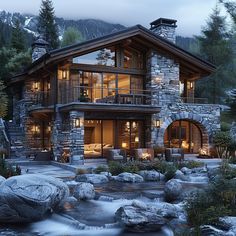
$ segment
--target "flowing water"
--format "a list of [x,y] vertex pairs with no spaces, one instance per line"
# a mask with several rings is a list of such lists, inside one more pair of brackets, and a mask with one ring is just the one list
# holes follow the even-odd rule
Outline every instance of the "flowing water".
[[[148,182],[135,184],[112,182],[100,185],[95,185],[97,196],[97,200],[85,201],[79,201],[75,204],[68,204],[63,212],[51,214],[51,216],[44,220],[29,224],[23,225],[0,225],[0,235],[5,236],[64,236],[130,236],[139,235],[136,233],[125,232],[120,226],[115,223],[114,216],[117,209],[122,206],[131,203],[135,199],[143,201],[147,203],[151,202],[156,203],[163,201],[163,183],[154,183]],[[163,227],[159,232],[145,233],[148,236],[172,236],[173,234],[171,230],[167,227]]]

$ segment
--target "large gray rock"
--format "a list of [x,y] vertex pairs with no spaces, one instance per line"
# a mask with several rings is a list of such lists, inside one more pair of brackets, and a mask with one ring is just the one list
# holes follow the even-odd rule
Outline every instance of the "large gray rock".
[[192,170],[186,167],[182,167],[181,170],[181,172],[185,174],[186,175],[193,173],[192,172]]
[[73,195],[76,199],[81,200],[90,200],[95,198],[95,193],[94,186],[92,184],[88,183],[80,183],[75,187]]
[[155,170],[141,170],[143,171],[139,171],[138,174],[142,176],[145,179],[143,180],[150,181],[163,181],[165,178],[165,176],[159,172],[158,172]]
[[184,181],[188,181],[189,179],[189,177],[185,175],[182,171],[178,170],[175,172],[175,174],[174,179],[178,179]]
[[69,190],[66,184],[59,180],[55,178],[48,176],[36,174],[27,174],[29,175],[16,176],[9,178],[1,184],[0,193],[0,222],[13,223],[25,222],[29,222],[41,219],[49,212],[57,208],[61,201],[69,195]]
[[106,183],[109,181],[107,177],[105,175],[95,174],[83,174],[81,175],[77,175],[76,177],[76,181],[79,182],[85,182],[93,184],[97,184]]
[[139,183],[144,181],[143,177],[137,174],[125,172],[122,173],[117,176],[114,176],[113,179],[120,182],[126,182]]
[[175,179],[172,179],[168,181],[165,185],[164,190],[166,199],[171,200],[175,200],[180,199],[181,193],[182,195],[183,188],[181,184],[180,182],[179,184],[179,181]]
[[159,230],[161,227],[167,223],[167,220],[162,216],[158,214],[157,213],[153,208],[147,207],[146,204],[142,203],[143,202],[134,201],[132,205],[128,205],[121,207],[116,211],[115,215],[115,219],[123,226],[124,226],[127,231],[136,232],[151,232]]
[[0,176],[0,185],[7,179],[2,176]]
[[201,232],[201,236],[234,236],[236,235],[232,232],[229,232],[218,229],[217,228],[210,225],[204,225],[200,227]]

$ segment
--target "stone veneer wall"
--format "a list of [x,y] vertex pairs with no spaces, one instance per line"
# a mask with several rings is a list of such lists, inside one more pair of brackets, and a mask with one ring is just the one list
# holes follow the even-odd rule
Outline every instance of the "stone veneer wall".
[[152,90],[152,96],[151,105],[160,105],[161,109],[160,113],[154,114],[152,116],[152,125],[156,119],[161,121],[161,127],[157,128],[151,125],[151,136],[149,141],[148,139],[146,145],[150,147],[158,145],[159,146],[164,146],[164,134],[167,127],[173,122],[177,120],[184,119],[191,121],[199,127],[203,136],[203,147],[208,148],[208,144],[211,143],[211,138],[213,133],[220,129],[220,108],[218,105],[204,104],[186,104],[181,102],[179,87],[179,83],[180,71],[178,62],[166,56],[155,51],[150,51],[147,58],[147,89]]
[[162,24],[164,25],[160,25],[157,27],[152,29],[153,32],[159,36],[160,36],[174,43],[175,43],[176,39],[176,35],[175,30],[176,26],[169,26]]

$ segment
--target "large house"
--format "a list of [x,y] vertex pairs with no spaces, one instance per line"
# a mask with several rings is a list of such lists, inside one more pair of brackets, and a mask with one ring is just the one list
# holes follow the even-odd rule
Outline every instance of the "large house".
[[[59,160],[66,153],[70,158],[72,162],[81,163],[84,158],[93,158],[106,157],[108,148],[124,148],[131,156],[135,148],[150,147],[182,147],[187,153],[196,153],[201,149],[208,153],[212,140],[212,134],[220,128],[220,106],[212,104],[207,104],[207,99],[195,98],[194,93],[196,80],[211,74],[215,70],[215,66],[195,56],[175,45],[175,38],[176,20],[161,18],[151,23],[150,30],[138,25],[115,33],[52,51],[47,50],[48,44],[42,39],[38,39],[33,45],[32,64],[24,73],[13,77],[10,84],[13,97],[13,126],[22,130],[24,150],[27,155],[44,150],[51,150],[55,160]],[[13,134],[12,143],[16,142]]]

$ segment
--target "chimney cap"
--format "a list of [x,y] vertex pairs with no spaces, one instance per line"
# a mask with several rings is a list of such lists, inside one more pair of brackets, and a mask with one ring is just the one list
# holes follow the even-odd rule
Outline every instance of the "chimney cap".
[[44,46],[48,46],[49,44],[47,41],[46,42],[42,36],[40,36],[33,42],[32,47],[33,47],[37,45],[40,46],[38,45]]
[[176,28],[177,26],[176,24],[177,20],[165,18],[160,18],[150,23],[151,27],[151,29],[155,28],[162,25],[165,26],[173,27]]

